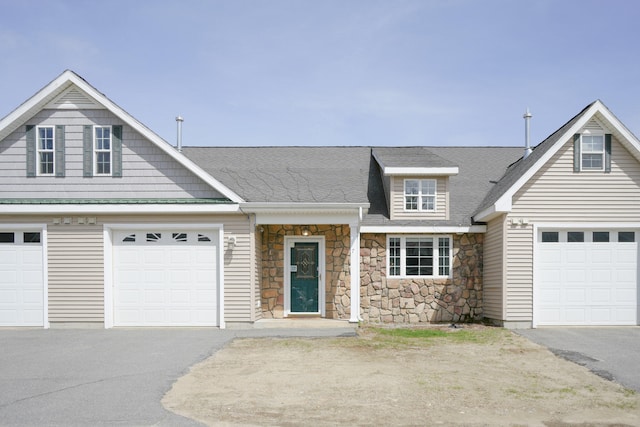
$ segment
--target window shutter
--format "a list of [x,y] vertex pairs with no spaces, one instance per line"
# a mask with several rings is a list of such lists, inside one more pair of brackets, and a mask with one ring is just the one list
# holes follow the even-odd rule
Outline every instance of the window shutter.
[[123,131],[122,125],[113,125],[112,128],[112,177],[122,177],[122,129]]
[[65,125],[57,125],[55,129],[55,177],[65,177]]
[[573,138],[574,156],[574,172],[580,172],[581,168],[580,142],[580,134],[574,134]]
[[611,171],[611,134],[605,134],[605,173],[610,173]]
[[34,125],[26,125],[26,177],[36,177],[36,130]]
[[93,177],[93,127],[90,125],[85,125],[83,128],[83,177]]

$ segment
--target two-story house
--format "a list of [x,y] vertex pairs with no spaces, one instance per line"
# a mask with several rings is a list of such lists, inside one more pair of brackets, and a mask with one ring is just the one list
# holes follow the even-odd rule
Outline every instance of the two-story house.
[[320,317],[350,321],[407,323],[471,321],[486,318],[507,326],[524,327],[551,324],[638,324],[637,234],[640,229],[640,143],[599,100],[591,104],[523,158],[522,147],[189,147],[177,150],[73,72],[66,71],[0,121],[0,326],[231,326],[290,317]]

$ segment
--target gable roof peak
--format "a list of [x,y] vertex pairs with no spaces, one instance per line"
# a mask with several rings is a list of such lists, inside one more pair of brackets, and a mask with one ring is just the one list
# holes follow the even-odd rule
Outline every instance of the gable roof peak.
[[67,69],[6,116],[0,120],[0,141],[1,141],[24,124],[73,85],[77,88],[91,100],[117,117],[180,164],[230,200],[237,203],[242,201],[241,197],[208,174],[188,158],[180,153],[170,144],[154,132],[125,111],[72,70]]
[[628,149],[631,154],[640,162],[640,142],[606,106],[601,100],[597,99],[585,107],[576,115],[534,148],[532,152],[528,157],[520,159],[508,167],[504,175],[495,185],[473,215],[474,221],[485,222],[502,213],[511,212],[512,196],[566,143],[572,138],[574,134],[579,133],[596,115],[607,124],[608,128],[619,142]]

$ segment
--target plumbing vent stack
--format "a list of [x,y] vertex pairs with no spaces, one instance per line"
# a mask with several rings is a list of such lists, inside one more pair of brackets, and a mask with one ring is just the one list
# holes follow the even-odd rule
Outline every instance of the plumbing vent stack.
[[525,120],[525,148],[523,158],[527,157],[531,154],[532,150],[530,146],[530,120],[532,116],[527,107],[526,113],[522,116]]
[[182,153],[182,123],[184,120],[180,115],[175,118],[177,125],[177,150]]

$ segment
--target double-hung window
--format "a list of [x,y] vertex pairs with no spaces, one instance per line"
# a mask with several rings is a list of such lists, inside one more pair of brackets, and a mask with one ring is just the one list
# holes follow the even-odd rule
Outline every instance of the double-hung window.
[[603,134],[599,135],[589,135],[583,134],[581,137],[581,170],[587,170],[600,171],[604,170],[605,148],[605,138]]
[[94,175],[111,175],[112,152],[111,131],[111,126],[96,126],[94,129]]
[[390,236],[388,239],[388,277],[449,277],[451,269],[451,238],[447,236]]
[[37,127],[37,167],[38,175],[54,175],[55,171],[55,138],[54,127],[50,126]]
[[436,179],[408,179],[404,181],[404,201],[406,211],[435,211],[436,199]]

